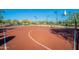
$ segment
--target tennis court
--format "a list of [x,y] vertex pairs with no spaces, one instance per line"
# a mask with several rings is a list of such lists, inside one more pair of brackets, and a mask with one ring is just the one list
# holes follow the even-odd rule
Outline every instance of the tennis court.
[[[73,49],[73,45],[65,38],[61,35],[56,34],[54,30],[53,29],[51,33],[51,28],[47,26],[18,26],[14,28],[6,31],[6,49],[9,50],[72,50]],[[1,50],[5,50],[4,43],[0,45],[1,49]],[[0,42],[3,42],[4,39],[3,38],[1,39],[0,37]]]

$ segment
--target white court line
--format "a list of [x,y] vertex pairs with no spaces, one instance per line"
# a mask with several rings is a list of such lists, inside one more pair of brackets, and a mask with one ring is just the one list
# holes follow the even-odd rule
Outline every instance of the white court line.
[[7,50],[6,41],[6,32],[3,32],[4,36],[4,49]]
[[52,49],[42,44],[37,41],[32,37],[30,32],[28,32],[28,37],[37,44],[48,50],[52,50]]

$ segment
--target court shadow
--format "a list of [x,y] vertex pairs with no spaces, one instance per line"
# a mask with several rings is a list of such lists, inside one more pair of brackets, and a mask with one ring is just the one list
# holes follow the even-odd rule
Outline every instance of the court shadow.
[[0,29],[0,33],[4,32],[2,31],[4,30]]
[[67,28],[60,28],[58,29],[50,29],[51,33],[52,33],[63,36],[66,40],[67,39],[73,40],[74,30],[75,29]]
[[0,38],[4,36],[2,35],[0,35]]
[[[72,44],[74,43],[72,43],[74,40],[74,30],[76,29],[68,28],[60,29],[62,28],[58,29],[50,29],[51,33],[52,33],[63,36],[66,40],[67,40]],[[77,36],[78,42],[77,40],[78,46],[78,50],[79,48],[79,29],[77,29]]]
[[[8,36],[10,37],[6,37],[6,43],[10,41],[14,38],[16,37],[14,36]],[[0,40],[0,46],[4,44],[4,38],[3,38],[1,39]]]

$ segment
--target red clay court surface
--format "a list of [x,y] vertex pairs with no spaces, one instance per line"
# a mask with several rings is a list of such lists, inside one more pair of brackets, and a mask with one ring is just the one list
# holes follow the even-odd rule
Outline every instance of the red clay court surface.
[[[72,50],[73,48],[72,49],[72,44],[69,43],[63,36],[54,34],[55,33],[51,33],[50,28],[48,27],[32,26],[17,26],[19,27],[14,28],[16,29],[8,30],[6,34],[7,36],[5,37],[12,37],[13,35],[13,38],[6,43],[7,50]],[[4,45],[1,45],[0,47],[4,47]]]

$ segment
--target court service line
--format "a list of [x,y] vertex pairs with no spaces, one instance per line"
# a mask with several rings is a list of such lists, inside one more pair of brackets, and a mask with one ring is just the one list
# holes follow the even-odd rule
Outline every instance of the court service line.
[[52,50],[52,49],[42,44],[37,41],[31,36],[31,32],[28,32],[28,37],[37,44],[48,50]]

